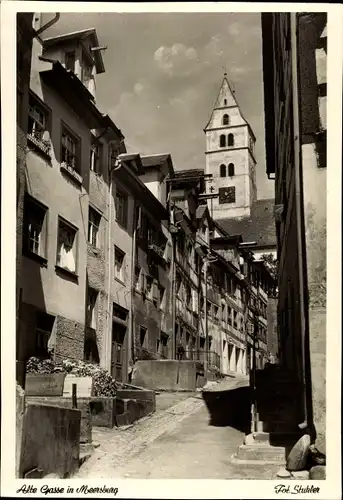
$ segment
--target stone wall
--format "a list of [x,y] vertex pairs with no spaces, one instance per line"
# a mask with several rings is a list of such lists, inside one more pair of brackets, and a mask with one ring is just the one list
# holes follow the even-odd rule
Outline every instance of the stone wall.
[[[21,422],[17,425],[22,426],[21,430],[21,439],[18,448],[20,447],[17,477],[23,478],[26,473],[36,468],[40,471],[42,476],[52,473],[56,474],[61,478],[69,477],[75,473],[79,467],[80,437],[80,426],[81,412],[78,410],[48,406],[36,404],[28,404]],[[17,423],[20,417],[20,413],[17,413]],[[17,439],[20,438],[20,434],[17,430]]]
[[136,362],[132,381],[133,384],[155,390],[188,391],[196,391],[197,362],[193,361],[159,360],[145,360]]

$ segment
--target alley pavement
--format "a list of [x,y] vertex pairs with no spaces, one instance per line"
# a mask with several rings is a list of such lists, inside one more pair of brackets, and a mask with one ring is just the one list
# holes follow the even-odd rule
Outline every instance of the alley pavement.
[[[83,465],[75,477],[100,478],[165,479],[275,479],[278,467],[269,465],[239,465],[231,463],[231,458],[243,441],[245,433],[236,426],[211,424],[210,414],[201,392],[193,393],[162,393],[157,395],[156,411],[152,416],[144,418],[127,428],[117,428],[111,429],[93,428],[93,440],[101,444]],[[234,379],[227,379],[219,383],[208,386],[203,392],[220,392],[234,390],[247,385],[247,379],[242,377]]]

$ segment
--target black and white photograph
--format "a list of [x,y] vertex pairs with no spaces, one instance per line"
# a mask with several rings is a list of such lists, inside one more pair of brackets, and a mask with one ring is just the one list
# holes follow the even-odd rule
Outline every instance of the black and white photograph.
[[[2,312],[9,324],[2,328],[2,436],[16,441],[2,446],[2,469],[13,467],[13,486],[3,486],[9,496],[89,496],[171,498],[289,498],[293,493],[305,498],[340,498],[340,367],[341,345],[340,290],[340,210],[342,98],[342,60],[330,74],[329,58],[342,55],[342,6],[311,4],[236,4],[232,3],[162,4],[113,4],[3,1],[2,9],[10,21],[2,23],[2,86],[7,85],[2,102],[14,133],[3,136],[3,182],[2,236],[3,246]],[[179,481],[163,482],[154,491],[153,482],[133,480],[192,480],[184,490],[173,491]],[[5,45],[14,49],[11,70],[4,63]],[[4,463],[9,449],[14,465]],[[6,437],[6,422],[14,428]]]

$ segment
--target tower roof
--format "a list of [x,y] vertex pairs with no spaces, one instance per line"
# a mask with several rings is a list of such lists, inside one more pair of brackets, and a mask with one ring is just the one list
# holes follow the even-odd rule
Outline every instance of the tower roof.
[[215,104],[210,116],[209,120],[204,129],[204,132],[212,127],[210,127],[214,111],[218,109],[222,109],[236,107],[239,109],[239,112],[242,119],[249,128],[249,130],[254,140],[256,140],[255,136],[249,124],[243,115],[235,96],[235,92],[232,88],[227,77],[227,73],[225,71],[219,92],[216,99]]

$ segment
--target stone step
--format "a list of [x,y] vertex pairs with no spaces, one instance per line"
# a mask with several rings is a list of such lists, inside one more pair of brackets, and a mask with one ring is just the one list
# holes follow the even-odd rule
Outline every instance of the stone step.
[[239,447],[237,452],[236,459],[241,460],[260,460],[264,461],[265,460],[269,463],[280,463],[285,462],[285,448],[281,447],[272,446],[266,443],[256,443],[251,445],[246,445],[244,444]]

